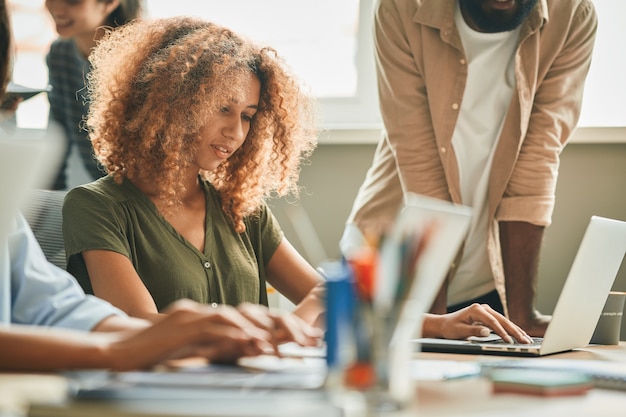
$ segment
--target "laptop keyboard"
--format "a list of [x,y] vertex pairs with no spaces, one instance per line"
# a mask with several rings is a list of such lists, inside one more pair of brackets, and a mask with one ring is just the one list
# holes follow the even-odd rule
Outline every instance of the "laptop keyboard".
[[517,346],[526,346],[524,347],[532,346],[541,345],[543,338],[535,337],[532,338],[533,342],[532,344],[524,343],[522,343],[514,339],[514,343],[508,343],[504,341],[504,340],[500,338],[483,341],[475,341],[478,343],[485,344],[483,343],[492,344],[504,345]]

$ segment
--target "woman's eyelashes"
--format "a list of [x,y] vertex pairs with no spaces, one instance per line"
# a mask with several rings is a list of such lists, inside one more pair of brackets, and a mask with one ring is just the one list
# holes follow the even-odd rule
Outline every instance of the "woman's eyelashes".
[[[254,118],[256,114],[256,111],[245,111],[240,114],[241,119],[247,122],[251,122]],[[232,114],[233,110],[228,106],[223,106],[220,108],[220,112],[227,115]]]

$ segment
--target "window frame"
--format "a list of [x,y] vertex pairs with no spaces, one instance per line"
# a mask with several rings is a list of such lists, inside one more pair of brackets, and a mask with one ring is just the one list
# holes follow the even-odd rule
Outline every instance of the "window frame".
[[[573,135],[572,142],[585,143],[626,143],[626,111],[623,120],[616,120],[614,115],[604,119],[594,119],[594,116],[586,117],[590,107],[597,112],[598,107],[608,109],[607,114],[619,114],[624,107],[620,98],[626,93],[626,82],[621,78],[616,78],[616,73],[626,72],[626,54],[615,54],[614,40],[622,34],[626,35],[626,29],[613,11],[625,7],[621,0],[601,0],[595,3],[599,20],[598,37],[589,76],[586,83],[583,108],[578,126]],[[320,139],[320,143],[375,143],[379,138],[383,125],[379,109],[373,39],[374,6],[377,0],[359,0],[358,28],[356,43],[356,56],[357,82],[356,95],[352,97],[318,97],[321,127],[324,131]],[[47,101],[45,97],[36,97],[19,106],[45,108],[41,101]],[[604,99],[604,94],[612,94],[608,100]],[[25,86],[30,84],[21,81]],[[610,80],[603,84],[604,79]]]
[[373,22],[374,0],[359,0],[359,23],[357,35],[356,67],[358,75],[356,96],[348,98],[319,98],[323,127],[332,130],[380,130],[383,125],[379,110],[379,106],[374,55],[373,36]]

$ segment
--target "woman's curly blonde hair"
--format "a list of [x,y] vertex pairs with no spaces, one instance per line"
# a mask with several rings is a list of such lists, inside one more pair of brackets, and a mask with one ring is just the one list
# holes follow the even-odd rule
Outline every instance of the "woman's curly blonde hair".
[[240,87],[252,71],[262,83],[259,106],[244,144],[214,172],[199,172],[220,192],[222,209],[238,233],[245,230],[243,218],[258,211],[265,198],[298,193],[297,181],[302,160],[310,155],[317,144],[316,103],[273,49],[259,47],[228,29],[213,23],[193,18],[173,18],[135,21],[111,31],[101,40],[89,59],[93,67],[88,77],[90,106],[87,123],[96,157],[118,184],[124,179],[153,179],[160,199],[166,202],[165,210],[176,210],[183,187],[180,174],[193,163],[199,131],[231,96],[234,88]]

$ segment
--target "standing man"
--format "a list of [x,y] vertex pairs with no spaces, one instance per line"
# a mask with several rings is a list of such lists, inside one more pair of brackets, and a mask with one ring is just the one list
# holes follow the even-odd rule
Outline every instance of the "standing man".
[[486,303],[503,312],[532,336],[543,336],[550,318],[535,310],[536,283],[540,251],[545,227],[551,223],[560,154],[572,133],[579,118],[584,82],[590,65],[597,25],[597,16],[590,0],[397,0],[378,0],[375,10],[375,42],[380,103],[385,130],[376,150],[373,162],[355,200],[341,243],[345,255],[368,234],[385,230],[402,206],[405,193],[412,192],[471,206],[475,215],[466,239],[431,310],[440,314],[475,302]]

